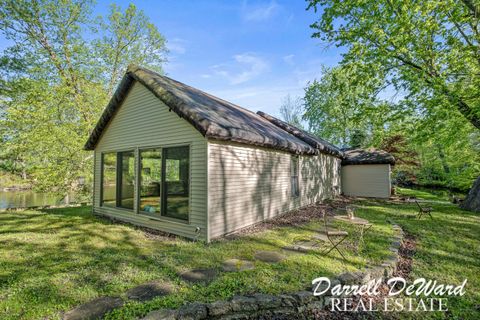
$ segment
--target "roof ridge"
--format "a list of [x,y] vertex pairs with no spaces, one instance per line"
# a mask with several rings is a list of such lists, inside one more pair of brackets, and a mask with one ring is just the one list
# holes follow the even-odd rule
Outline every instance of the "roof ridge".
[[314,148],[318,150],[323,153],[327,153],[340,158],[343,158],[344,154],[340,149],[331,143],[325,140],[297,127],[277,118],[266,113],[261,111],[257,111],[258,116],[259,115],[280,128],[293,135],[312,146]]
[[209,97],[220,102],[225,103],[233,107],[241,110],[248,113],[262,121],[269,123],[269,121],[257,113],[227,100],[221,98],[213,95],[207,92],[191,86],[182,82],[161,74],[152,70],[150,70],[140,66],[131,64],[128,68],[128,72],[133,72],[133,68],[142,70],[146,72],[155,74],[158,77],[165,78],[170,81],[174,82],[183,86],[191,89]]
[[120,84],[111,99],[85,145],[85,150],[93,150],[108,124],[121,106],[129,91],[135,82],[139,82],[167,107],[189,123],[206,138],[252,145],[285,151],[292,153],[311,155],[316,154],[320,151],[298,137],[272,123],[256,113],[230,102],[151,70],[135,65],[130,65]]

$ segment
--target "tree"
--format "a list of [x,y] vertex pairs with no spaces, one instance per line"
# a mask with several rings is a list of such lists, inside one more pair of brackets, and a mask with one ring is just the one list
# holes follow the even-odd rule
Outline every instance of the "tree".
[[430,176],[448,180],[450,185],[463,185],[468,179],[471,184],[474,176],[479,176],[478,153],[473,152],[474,146],[468,139],[480,129],[480,25],[480,7],[478,3],[469,0],[455,1],[451,0],[443,1],[426,0],[421,2],[411,0],[401,1],[382,0],[352,1],[310,0],[308,8],[322,12],[321,18],[310,26],[314,29],[313,37],[326,43],[344,47],[348,50],[343,56],[341,64],[356,63],[372,72],[402,94],[396,105],[400,114],[405,115],[407,127],[402,130],[418,147],[424,173],[429,172]]
[[[37,188],[62,194],[79,187],[76,182],[80,176],[91,178],[92,154],[81,149],[106,103],[113,87],[117,83],[123,68],[132,61],[160,70],[164,59],[152,60],[166,52],[164,39],[146,17],[131,4],[124,13],[117,6],[112,7],[110,15],[97,26],[91,16],[92,2],[87,0],[74,0],[52,1],[48,0],[22,1],[3,1],[0,7],[0,30],[13,44],[3,52],[1,59],[2,71],[0,108],[3,114],[0,120],[2,128],[2,154],[22,164]],[[94,29],[94,38],[89,34]]]
[[480,31],[480,6],[469,0],[457,1],[452,0],[442,1],[429,0],[420,2],[411,0],[403,1],[382,0],[378,1],[352,1],[310,0],[308,8],[322,11],[321,19],[310,26],[316,30],[312,36],[327,42],[348,48],[348,52],[344,55],[344,62],[361,60],[365,65],[378,65],[396,88],[407,91],[407,99],[413,100],[441,96],[448,102],[440,105],[421,103],[427,112],[440,118],[445,115],[444,109],[455,111],[456,115],[461,115],[476,128],[480,130],[480,57],[479,53]]
[[351,134],[350,139],[350,147],[353,148],[361,148],[365,146],[366,145],[367,135],[362,130],[358,129],[354,129]]
[[368,144],[373,140],[377,139],[376,135],[383,131],[385,124],[393,109],[391,105],[377,98],[378,93],[382,90],[382,83],[373,75],[365,72],[366,68],[361,68],[355,63],[350,63],[331,68],[323,68],[321,78],[314,81],[305,88],[305,112],[304,117],[310,127],[312,132],[336,144],[343,146],[351,146],[357,132],[362,132],[369,139],[363,139],[362,144]]
[[293,98],[288,94],[284,99],[282,104],[280,107],[280,112],[281,116],[284,121],[297,127],[303,129],[302,119],[303,111],[303,106],[302,99],[298,97]]
[[107,84],[107,89],[110,96],[116,84],[120,79],[129,64],[148,65],[153,70],[163,74],[162,63],[166,62],[165,56],[166,50],[166,41],[165,39],[142,11],[138,11],[134,4],[130,4],[123,14],[119,6],[112,4],[110,8],[110,14],[106,19],[102,19],[99,23],[103,35],[100,39],[96,39],[93,44],[96,51],[96,56],[100,58],[101,74]]

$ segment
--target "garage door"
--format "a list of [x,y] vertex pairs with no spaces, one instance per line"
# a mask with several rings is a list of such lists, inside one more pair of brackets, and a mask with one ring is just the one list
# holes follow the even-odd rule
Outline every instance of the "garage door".
[[342,191],[344,195],[351,196],[370,197],[389,198],[391,186],[390,179],[390,164],[367,164],[365,165],[350,165],[342,166]]

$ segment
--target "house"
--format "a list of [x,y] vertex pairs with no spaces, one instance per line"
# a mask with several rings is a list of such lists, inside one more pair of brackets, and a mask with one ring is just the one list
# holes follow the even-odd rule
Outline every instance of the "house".
[[344,195],[351,196],[386,198],[390,197],[391,193],[391,166],[395,164],[395,160],[393,156],[385,151],[371,148],[367,150],[359,149],[344,150],[344,158],[342,161],[342,191]]
[[325,141],[264,113],[255,113],[159,74],[136,66],[130,66],[85,145],[85,150],[94,150],[94,178],[93,211],[97,214],[194,239],[207,241],[263,220],[269,219],[288,211],[339,195],[341,191],[341,164],[345,154],[340,149]]

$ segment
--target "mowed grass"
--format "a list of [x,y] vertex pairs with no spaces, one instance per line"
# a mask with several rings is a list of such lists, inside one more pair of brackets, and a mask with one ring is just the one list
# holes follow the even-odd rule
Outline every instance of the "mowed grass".
[[434,280],[438,283],[459,285],[467,278],[466,293],[463,297],[448,297],[447,307],[449,311],[445,313],[433,312],[405,312],[400,315],[401,318],[416,319],[430,318],[445,319],[480,319],[480,214],[461,210],[455,205],[446,202],[440,203],[444,198],[435,194],[417,190],[403,189],[399,192],[409,196],[415,196],[419,199],[434,201],[421,203],[422,206],[428,206],[433,208],[433,220],[427,216],[419,220],[415,218],[419,207],[414,203],[395,204],[382,201],[362,201],[357,203],[362,206],[363,216],[368,217],[374,216],[392,220],[401,225],[404,230],[415,237],[417,245],[413,261],[413,269],[409,279],[412,281],[418,278],[424,278]]
[[[364,268],[366,264],[380,263],[389,253],[388,249],[393,233],[391,226],[382,216],[369,215],[376,227],[365,237],[366,245],[360,248],[359,255],[354,252],[353,237],[343,248],[348,260],[344,266],[338,254],[320,257],[313,254],[287,253],[287,259],[277,264],[271,264],[255,261],[255,270],[227,273],[220,272],[219,276],[208,285],[192,285],[182,281],[178,273],[191,268],[215,268],[220,271],[223,260],[234,258],[254,260],[256,250],[279,250],[283,247],[301,239],[308,239],[323,226],[319,220],[297,228],[284,227],[242,237],[235,240],[222,240],[208,244],[180,239],[154,236],[130,225],[116,224],[91,214],[91,207],[74,208],[39,211],[0,212],[0,319],[58,319],[66,311],[100,296],[125,296],[125,291],[135,286],[153,280],[170,281],[176,289],[173,294],[144,303],[130,302],[106,317],[112,319],[126,319],[139,317],[157,308],[175,308],[189,301],[212,301],[229,298],[234,295],[258,292],[269,293],[280,293],[297,291],[309,287],[313,279],[320,276],[331,276]],[[351,226],[344,225],[348,230],[355,234]]]
[[[230,273],[222,273],[209,285],[191,285],[181,280],[178,273],[191,268],[215,268],[220,271],[224,259],[234,258],[254,260],[256,250],[277,250],[296,241],[309,238],[323,226],[319,220],[297,228],[283,227],[231,240],[223,240],[207,244],[180,239],[152,236],[133,226],[112,223],[92,215],[89,207],[0,213],[0,319],[60,319],[63,312],[100,296],[125,296],[125,291],[137,285],[153,280],[171,281],[176,289],[173,294],[144,303],[127,302],[125,306],[107,315],[107,319],[134,319],[158,308],[175,308],[189,301],[213,301],[252,292],[279,293],[296,291],[308,287],[313,279],[320,276],[331,276],[364,268],[366,264],[378,264],[390,254],[388,249],[393,233],[389,220],[393,220],[416,238],[417,246],[410,280],[421,277],[447,284],[460,284],[464,279],[468,279],[465,296],[448,298],[449,313],[403,313],[401,318],[443,318],[472,319],[479,318],[480,290],[480,215],[464,211],[451,204],[434,202],[423,204],[434,207],[433,218],[415,219],[417,208],[415,203],[396,204],[383,201],[366,200],[356,202],[358,216],[368,219],[375,225],[365,236],[365,244],[356,255],[354,248],[355,231],[351,225],[336,223],[339,228],[351,232],[352,236],[343,248],[348,260],[345,267],[337,254],[327,257],[310,254],[287,254],[287,259],[275,265],[256,261],[254,270]],[[427,195],[426,199],[437,200],[434,195]],[[409,191],[420,198],[425,195]]]
[[452,194],[461,199],[465,198],[466,194],[461,194],[457,192],[452,193],[446,190],[438,189],[429,189],[422,187],[418,187],[414,189],[404,188],[400,187],[396,187],[396,191],[399,196],[409,197],[413,197],[424,200],[431,201],[445,201],[450,202],[452,199]]

